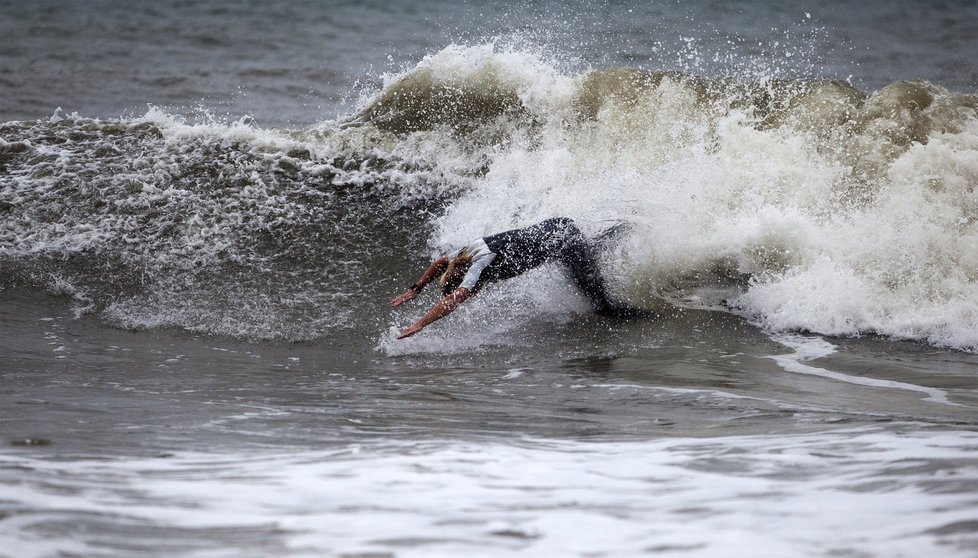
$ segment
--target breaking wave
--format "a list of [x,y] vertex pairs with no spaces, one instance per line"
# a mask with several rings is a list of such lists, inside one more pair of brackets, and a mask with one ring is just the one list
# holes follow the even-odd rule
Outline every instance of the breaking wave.
[[448,47],[401,73],[392,75],[348,117],[303,130],[266,130],[246,121],[192,123],[154,108],[140,118],[106,121],[58,114],[44,121],[0,123],[0,285],[39,287],[76,296],[81,309],[123,328],[166,327],[260,339],[311,339],[353,331],[377,333],[389,323],[383,301],[422,266],[421,259],[452,243],[559,215],[572,217],[589,233],[622,219],[633,224],[631,235],[606,257],[618,293],[638,305],[661,309],[690,305],[740,313],[766,328],[838,335],[876,334],[975,352],[978,343],[978,97],[919,81],[900,81],[868,94],[843,81],[721,77],[617,68],[571,72],[531,50],[485,45]]

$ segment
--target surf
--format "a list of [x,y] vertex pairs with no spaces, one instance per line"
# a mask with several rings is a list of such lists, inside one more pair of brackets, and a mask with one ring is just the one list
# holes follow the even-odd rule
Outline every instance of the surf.
[[[978,210],[973,189],[978,182],[978,96],[919,81],[900,81],[867,93],[844,81],[749,75],[713,76],[629,68],[576,68],[532,49],[486,43],[448,46],[404,70],[386,75],[378,89],[366,91],[350,115],[297,130],[263,128],[249,121],[189,120],[154,107],[143,116],[104,121],[59,113],[47,120],[3,123],[0,246],[4,285],[28,285],[77,297],[83,310],[125,329],[165,327],[255,339],[315,339],[349,329],[364,286],[381,289],[397,276],[414,273],[410,260],[422,260],[456,243],[560,215],[572,218],[590,235],[623,220],[632,230],[604,260],[617,293],[639,307],[688,305],[737,314],[766,329],[848,336],[874,334],[974,352],[978,342]],[[395,263],[382,261],[393,245],[408,256]],[[380,305],[367,312],[384,322]]]

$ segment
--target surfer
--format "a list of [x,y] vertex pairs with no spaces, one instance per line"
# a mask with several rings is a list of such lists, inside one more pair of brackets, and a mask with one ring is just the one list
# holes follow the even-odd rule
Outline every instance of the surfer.
[[[433,322],[448,315],[467,299],[476,294],[487,284],[512,278],[550,261],[559,261],[568,268],[576,285],[588,298],[596,312],[602,315],[621,317],[634,317],[643,313],[609,298],[597,262],[595,245],[587,241],[573,220],[566,218],[551,218],[538,224],[481,238],[436,259],[408,290],[391,300],[391,306],[396,307],[415,298],[427,284],[438,278],[443,298],[416,322],[400,333],[398,339],[411,336]],[[615,227],[601,236],[607,236]]]

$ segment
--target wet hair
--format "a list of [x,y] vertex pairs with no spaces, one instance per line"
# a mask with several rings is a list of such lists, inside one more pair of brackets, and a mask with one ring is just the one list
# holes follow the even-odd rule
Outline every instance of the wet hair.
[[471,264],[472,257],[467,250],[462,250],[461,254],[450,260],[446,269],[439,279],[439,283],[442,291],[442,294],[446,296],[458,288]]

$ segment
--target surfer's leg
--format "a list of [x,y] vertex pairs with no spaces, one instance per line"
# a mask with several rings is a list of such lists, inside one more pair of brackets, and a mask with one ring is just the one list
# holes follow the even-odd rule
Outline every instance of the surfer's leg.
[[547,261],[558,260],[568,269],[575,284],[590,301],[595,311],[603,315],[622,317],[637,315],[635,310],[609,297],[598,263],[598,246],[586,239],[572,219],[559,217],[550,219],[529,227],[499,234],[486,239],[491,248],[498,246],[495,250],[500,256],[502,270],[496,270],[500,278],[513,277]]
[[617,301],[609,296],[598,263],[599,243],[588,241],[573,222],[568,219],[563,222],[565,242],[561,250],[560,258],[570,271],[575,284],[589,299],[595,311],[599,314],[620,319],[649,317],[653,313],[632,307],[625,303]]
[[604,311],[614,306],[607,294],[604,281],[599,268],[596,249],[585,237],[573,221],[569,219],[562,219],[559,224],[562,228],[563,242],[559,250],[559,259],[569,270],[573,280],[577,286],[589,299],[595,310]]

